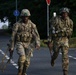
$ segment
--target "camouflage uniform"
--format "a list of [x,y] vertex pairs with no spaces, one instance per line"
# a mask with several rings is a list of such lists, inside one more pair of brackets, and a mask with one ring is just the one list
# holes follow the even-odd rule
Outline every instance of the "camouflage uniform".
[[[65,70],[67,73],[68,69],[69,60],[68,55],[69,43],[69,39],[72,34],[73,28],[73,24],[72,20],[68,17],[67,16],[66,20],[62,19],[62,17],[60,16],[57,17],[52,19],[51,22],[51,27],[50,31],[51,29],[50,33],[51,32],[50,34],[51,40],[49,41],[53,41],[53,52],[54,52],[52,56],[51,63],[52,66],[54,66],[54,62],[58,56],[59,52],[60,48],[61,49],[62,55],[62,62],[63,74]],[[66,74],[65,74],[63,75],[68,75]],[[52,35],[51,36],[51,34],[52,34]]]
[[[21,20],[19,21],[18,22],[14,24],[13,29],[11,41],[11,48],[15,48],[14,47],[16,43],[16,48],[17,52],[19,55],[18,63],[19,69],[18,67],[18,72],[23,71],[20,73],[17,74],[19,75],[25,75],[27,67],[28,68],[30,64],[30,63],[31,52],[33,52],[33,48],[34,49],[36,45],[40,46],[40,38],[35,24],[30,20],[29,19],[27,24],[23,23],[23,21]],[[24,13],[23,12],[27,13],[23,10],[22,9],[21,17]],[[25,15],[27,16],[26,13]]]

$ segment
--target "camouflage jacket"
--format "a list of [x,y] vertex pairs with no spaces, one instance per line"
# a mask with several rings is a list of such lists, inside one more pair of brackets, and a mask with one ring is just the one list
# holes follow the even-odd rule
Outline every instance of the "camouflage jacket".
[[51,19],[50,24],[50,37],[48,38],[56,37],[60,37],[65,36],[70,37],[72,35],[73,27],[73,22],[68,16],[65,21],[64,19],[63,21],[62,17],[58,16],[60,17],[53,18]]
[[36,45],[40,46],[40,37],[35,24],[33,22],[32,23],[30,19],[27,24],[25,24],[21,21],[18,22],[14,24],[12,31],[11,44],[11,48],[15,48],[14,47],[17,42],[27,43],[25,44],[29,46],[30,43],[34,41],[35,41]]

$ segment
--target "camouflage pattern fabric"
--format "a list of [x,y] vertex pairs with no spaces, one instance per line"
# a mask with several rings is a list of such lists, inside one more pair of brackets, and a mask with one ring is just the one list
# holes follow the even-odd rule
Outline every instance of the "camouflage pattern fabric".
[[52,39],[49,39],[53,41],[53,49],[54,53],[53,54],[52,59],[55,61],[58,56],[59,52],[60,48],[61,49],[62,55],[62,66],[63,70],[67,70],[68,72],[68,68],[69,60],[68,56],[69,42],[69,38],[72,34],[73,30],[73,24],[72,20],[68,17],[67,16],[66,20],[63,20],[61,17],[61,16],[54,18],[52,18],[51,22],[50,33],[50,37],[48,37]]
[[[37,30],[36,25],[29,20],[27,24],[22,23],[22,21],[20,21],[15,24],[14,23],[13,30],[11,40],[11,47],[14,48],[15,43],[20,42],[22,42],[24,46],[25,44],[25,47],[28,47],[30,43],[34,40],[36,43],[37,44],[40,46],[40,38]],[[26,43],[27,43],[27,44],[26,45]]]
[[52,36],[56,37],[54,36],[58,37],[65,36],[70,37],[72,35],[73,27],[73,21],[68,17],[67,16],[66,20],[64,20],[59,16],[60,17],[53,18],[51,21],[51,25],[52,25],[50,29],[51,30],[53,31],[49,31],[52,33],[49,33],[53,35]]
[[[21,70],[23,70],[24,73],[24,69],[26,72],[26,70],[29,66],[30,65],[30,61],[31,55],[30,55],[32,51],[33,53],[33,49],[34,49],[36,45],[40,46],[40,39],[36,26],[33,22],[32,23],[30,19],[27,24],[24,24],[20,18],[20,22],[19,20],[18,22],[14,24],[13,29],[11,40],[11,48],[14,48],[16,45],[16,49],[19,56],[18,63],[18,67],[19,65],[18,71]],[[33,47],[31,44],[34,42]]]
[[68,70],[68,66],[69,62],[68,53],[69,46],[68,42],[68,38],[67,37],[63,37],[61,38],[55,38],[53,42],[53,50],[54,52],[52,57],[53,61],[54,59],[55,61],[58,56],[60,49],[62,53],[62,64],[63,70]]

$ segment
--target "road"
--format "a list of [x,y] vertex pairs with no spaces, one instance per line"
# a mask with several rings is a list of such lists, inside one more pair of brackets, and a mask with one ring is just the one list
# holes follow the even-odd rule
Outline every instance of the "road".
[[[30,66],[27,71],[27,75],[63,75],[62,71],[62,67],[61,62],[62,64],[61,57],[63,55],[59,54],[58,58],[55,63],[55,66],[53,67],[51,67],[50,63],[51,57],[50,59],[50,54],[48,48],[40,48],[40,50],[34,50],[34,55],[32,59],[31,57],[31,62]],[[12,63],[8,64],[4,72],[0,71],[0,75],[17,75],[17,62],[18,56],[16,52],[16,51],[15,49],[13,56],[13,62],[15,63]],[[68,53],[70,61],[69,66],[69,75],[76,75],[76,48],[70,48],[69,51],[69,55]],[[7,43],[8,43],[10,37],[4,36],[0,36],[0,64],[2,59],[4,55],[5,54],[2,54],[3,51],[5,53],[7,47]],[[7,60],[5,60],[4,63],[5,64]]]

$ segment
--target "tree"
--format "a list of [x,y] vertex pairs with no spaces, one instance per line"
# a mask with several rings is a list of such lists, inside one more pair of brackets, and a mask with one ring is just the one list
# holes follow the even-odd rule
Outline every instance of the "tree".
[[[47,28],[46,23],[46,8],[47,10],[46,6],[47,8],[46,4],[46,0],[29,0],[31,1],[27,0],[18,0],[16,1],[18,1],[18,10],[21,12],[22,9],[26,8],[30,10],[32,16],[31,17],[32,21],[37,24],[37,27],[41,37],[42,38],[46,37],[46,26]],[[52,0],[50,7],[50,19],[52,15],[52,14],[54,11],[58,12],[58,10],[62,7],[69,7],[71,10],[71,17],[73,20],[75,25],[76,21],[76,18],[75,20],[76,16],[76,9],[75,11],[76,5],[76,0]],[[0,17],[1,21],[3,21],[3,17],[7,16],[9,20],[11,23],[10,25],[13,26],[13,23],[15,23],[15,15],[14,17],[13,13],[16,7],[15,6],[15,2],[16,0],[5,0],[1,0],[0,3]],[[76,24],[75,26],[74,24],[74,32],[75,30]],[[19,20],[19,17],[18,18]]]

